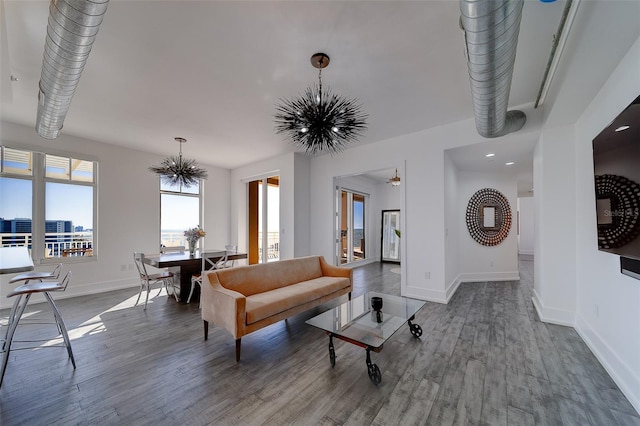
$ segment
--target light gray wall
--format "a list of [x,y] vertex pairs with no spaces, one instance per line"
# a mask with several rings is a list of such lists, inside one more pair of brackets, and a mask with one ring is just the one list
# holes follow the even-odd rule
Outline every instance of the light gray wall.
[[294,257],[300,257],[312,255],[310,244],[310,230],[312,225],[310,222],[310,202],[311,198],[310,185],[310,158],[304,154],[298,153],[294,155]]
[[575,216],[576,242],[575,246],[576,254],[575,270],[577,291],[576,300],[576,328],[634,406],[640,413],[640,281],[620,274],[619,256],[597,250],[597,236],[591,140],[605,127],[640,93],[640,37],[632,47],[575,125],[575,137],[572,141],[574,150],[576,184],[572,189],[575,193],[575,205],[572,211]]
[[518,252],[519,254],[528,255],[534,255],[534,244],[535,240],[534,235],[535,230],[534,223],[534,212],[535,206],[534,201],[534,197],[518,197],[518,215],[519,229]]

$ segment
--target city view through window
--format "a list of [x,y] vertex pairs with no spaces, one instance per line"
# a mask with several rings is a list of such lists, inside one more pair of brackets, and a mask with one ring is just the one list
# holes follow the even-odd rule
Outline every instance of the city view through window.
[[[74,255],[92,255],[93,247],[92,241],[93,227],[93,187],[60,183],[47,182],[45,186],[45,248],[44,257],[54,257]],[[26,246],[32,249],[34,228],[33,223],[33,193],[31,180],[7,178],[2,177],[0,181],[0,230],[3,246]]]
[[[2,175],[0,179],[0,243],[4,246],[27,246],[35,258],[94,256],[94,216],[95,166],[94,162],[2,147]],[[44,201],[38,207],[33,200],[39,197]]]

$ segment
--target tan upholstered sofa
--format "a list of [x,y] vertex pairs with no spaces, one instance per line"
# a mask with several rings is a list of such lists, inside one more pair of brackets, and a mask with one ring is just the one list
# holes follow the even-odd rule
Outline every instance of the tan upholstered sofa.
[[320,256],[306,257],[212,271],[204,274],[201,297],[202,318],[204,322],[204,339],[208,339],[208,323],[212,322],[216,325],[227,329],[236,338],[236,361],[240,360],[241,338],[245,335],[345,294],[351,295],[353,283],[351,270],[330,265]]

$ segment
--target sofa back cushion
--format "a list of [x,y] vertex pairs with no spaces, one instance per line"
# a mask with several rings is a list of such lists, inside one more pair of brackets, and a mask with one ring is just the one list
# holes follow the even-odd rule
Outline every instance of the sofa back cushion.
[[246,296],[250,296],[259,293],[261,293],[292,284],[317,278],[322,276],[322,273],[319,256],[305,257],[285,260],[219,270],[215,272],[221,285],[226,288],[239,292]]

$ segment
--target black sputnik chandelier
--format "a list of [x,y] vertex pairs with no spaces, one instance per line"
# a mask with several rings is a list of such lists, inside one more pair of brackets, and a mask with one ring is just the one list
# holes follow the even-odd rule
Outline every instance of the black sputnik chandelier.
[[198,183],[200,179],[206,179],[208,175],[205,169],[199,167],[194,159],[184,159],[182,156],[182,144],[186,143],[186,139],[181,137],[176,137],[174,140],[180,144],[179,156],[170,156],[164,159],[159,166],[150,166],[149,170],[159,175],[164,184],[175,187],[190,187]]
[[367,127],[366,120],[368,116],[361,110],[361,105],[357,100],[338,96],[322,86],[322,69],[327,67],[330,60],[329,56],[323,53],[316,53],[311,58],[312,65],[319,70],[318,75],[318,84],[308,87],[302,96],[291,100],[281,99],[281,104],[276,106],[275,122],[277,134],[281,134],[309,155],[326,152],[333,154],[342,151],[346,145],[357,140],[363,134]]

